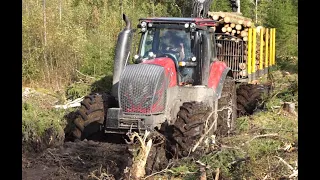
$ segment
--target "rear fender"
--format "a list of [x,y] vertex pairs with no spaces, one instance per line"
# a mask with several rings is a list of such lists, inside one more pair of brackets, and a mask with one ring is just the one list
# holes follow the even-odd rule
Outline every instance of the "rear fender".
[[232,75],[231,69],[227,66],[225,62],[221,61],[215,61],[211,63],[210,68],[208,82],[208,87],[213,89],[214,91],[214,99],[219,99],[221,96],[222,87],[227,75]]

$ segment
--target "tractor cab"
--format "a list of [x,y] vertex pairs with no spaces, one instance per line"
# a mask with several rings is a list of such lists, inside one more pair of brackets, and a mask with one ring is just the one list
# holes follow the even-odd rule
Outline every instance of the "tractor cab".
[[177,75],[177,80],[180,85],[206,85],[209,68],[210,63],[214,60],[216,56],[215,49],[214,32],[213,28],[215,24],[215,21],[210,19],[194,18],[175,18],[164,17],[160,18],[147,18],[139,19],[140,23],[138,25],[141,35],[140,43],[137,55],[134,56],[134,63],[148,63],[148,61],[163,57],[167,57],[174,62]]

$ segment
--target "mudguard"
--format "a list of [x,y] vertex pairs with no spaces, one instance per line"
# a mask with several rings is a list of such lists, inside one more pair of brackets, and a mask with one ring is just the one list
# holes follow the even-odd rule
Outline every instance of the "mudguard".
[[214,97],[215,99],[219,99],[221,97],[221,93],[224,81],[228,73],[231,72],[231,69],[227,66],[225,62],[221,61],[215,61],[211,63],[210,68],[208,82],[208,87],[213,89],[214,91]]
[[177,85],[177,73],[176,66],[174,62],[171,58],[164,57],[161,57],[150,60],[147,60],[141,63],[148,64],[152,64],[159,65],[165,68],[165,72],[170,81],[169,83],[169,87],[172,87]]

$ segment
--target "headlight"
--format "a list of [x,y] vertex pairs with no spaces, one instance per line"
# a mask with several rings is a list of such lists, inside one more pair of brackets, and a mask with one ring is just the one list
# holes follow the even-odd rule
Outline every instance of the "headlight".
[[183,26],[186,28],[189,28],[189,23],[187,23]]
[[148,27],[152,27],[153,24],[150,22],[148,23]]
[[190,26],[190,28],[194,29],[196,25],[195,23],[191,23]]
[[142,28],[145,28],[147,24],[145,21],[142,21],[140,25],[141,25]]
[[178,66],[185,66],[186,64],[186,62],[182,61],[181,60],[178,64],[180,65]]
[[146,28],[144,27],[140,29],[142,30],[140,31],[145,32],[146,30]]

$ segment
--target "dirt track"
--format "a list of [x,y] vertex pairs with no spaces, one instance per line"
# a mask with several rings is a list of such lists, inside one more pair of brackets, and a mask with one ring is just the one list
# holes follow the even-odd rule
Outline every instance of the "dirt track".
[[106,179],[121,179],[125,168],[131,164],[131,157],[126,144],[117,144],[102,142],[97,142],[90,140],[83,140],[85,141],[69,142],[64,143],[64,145],[57,148],[49,148],[38,154],[23,154],[22,163],[22,179],[38,180],[51,179],[49,180],[62,179],[97,179],[90,177],[90,173],[93,172],[99,178],[103,176]]

